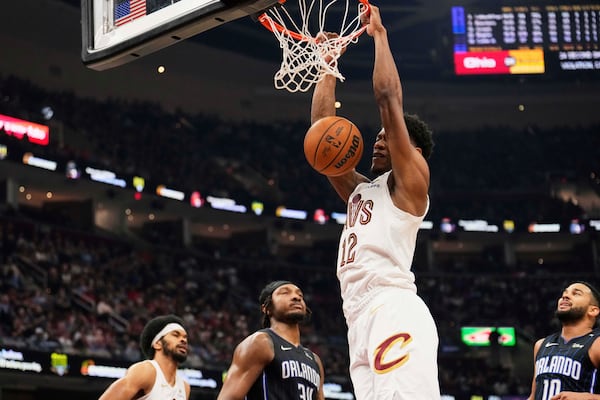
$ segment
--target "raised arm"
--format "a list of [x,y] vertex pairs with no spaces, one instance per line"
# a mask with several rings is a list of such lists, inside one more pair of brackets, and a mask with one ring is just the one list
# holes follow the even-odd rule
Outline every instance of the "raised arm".
[[243,400],[256,380],[260,375],[265,367],[274,359],[274,351],[272,342],[267,333],[259,332],[248,337],[237,346],[234,352],[232,363],[228,371],[222,388],[216,400]]
[[389,45],[387,31],[383,25],[378,7],[371,5],[370,15],[368,20],[367,33],[373,37],[375,46],[375,58],[373,74],[373,88],[376,101],[380,111],[380,116],[385,134],[385,139],[391,160],[394,181],[390,184],[392,197],[396,206],[415,215],[421,215],[426,211],[429,186],[429,167],[419,148],[412,143],[406,124],[404,114],[402,88],[398,71]]
[[[320,119],[324,117],[336,115],[335,102],[335,94],[337,81],[335,76],[327,74],[316,84],[313,92],[311,108],[311,125]],[[333,187],[344,202],[347,202],[350,195],[357,185],[362,182],[367,182],[370,180],[353,169],[343,175],[335,177],[327,177]]]

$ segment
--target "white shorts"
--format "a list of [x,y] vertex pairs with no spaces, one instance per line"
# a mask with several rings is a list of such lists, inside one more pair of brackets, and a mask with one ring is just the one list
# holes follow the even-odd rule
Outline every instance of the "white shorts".
[[389,289],[373,298],[358,317],[353,319],[353,323],[349,323],[348,335],[350,358],[350,373],[357,400],[440,400],[437,360],[439,340],[435,323],[428,308],[421,298],[411,291],[399,289]]

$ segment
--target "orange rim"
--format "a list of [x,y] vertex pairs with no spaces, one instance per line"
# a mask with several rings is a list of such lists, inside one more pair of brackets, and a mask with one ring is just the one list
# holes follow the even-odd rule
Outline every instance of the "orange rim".
[[[310,41],[315,39],[306,36],[294,31],[291,31],[275,21],[269,16],[265,12],[258,17],[259,22],[267,29],[273,33],[273,28],[278,31],[287,35],[296,40],[301,41]],[[351,39],[355,38],[359,36],[366,30],[366,26],[362,26],[361,28],[349,36]],[[368,14],[370,11],[370,5],[368,0],[358,0],[367,8],[366,13]],[[282,0],[278,2],[283,5],[286,0]]]

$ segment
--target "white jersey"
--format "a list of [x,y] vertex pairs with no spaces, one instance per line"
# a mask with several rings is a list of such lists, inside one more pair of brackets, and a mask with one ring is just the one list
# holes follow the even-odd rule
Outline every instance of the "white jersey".
[[154,367],[156,371],[156,376],[154,385],[150,392],[143,396],[138,398],[138,400],[185,400],[187,399],[184,379],[177,372],[175,385],[171,386],[167,381],[158,363],[154,360],[148,360]]
[[337,276],[340,282],[344,313],[347,320],[354,319],[366,303],[376,295],[388,288],[403,288],[416,293],[415,278],[411,269],[418,231],[430,204],[428,203],[424,216],[417,217],[399,209],[393,204],[387,183],[391,171],[380,176],[372,182],[359,184],[349,198],[347,208],[347,218],[340,240],[337,264]]

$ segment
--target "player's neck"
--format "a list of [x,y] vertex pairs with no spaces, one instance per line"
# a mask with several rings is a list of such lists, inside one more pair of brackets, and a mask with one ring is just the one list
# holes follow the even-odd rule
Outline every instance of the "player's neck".
[[167,357],[161,354],[157,354],[157,355],[154,359],[159,365],[162,371],[165,378],[170,385],[174,385],[176,380],[176,375],[178,364],[176,361],[169,357]]
[[593,329],[589,325],[587,321],[583,320],[578,322],[568,323],[563,323],[561,333],[561,335],[566,342],[572,339],[583,335],[591,331]]
[[298,324],[289,324],[281,322],[277,322],[273,321],[271,328],[274,332],[289,342],[297,346],[300,344],[300,330]]

